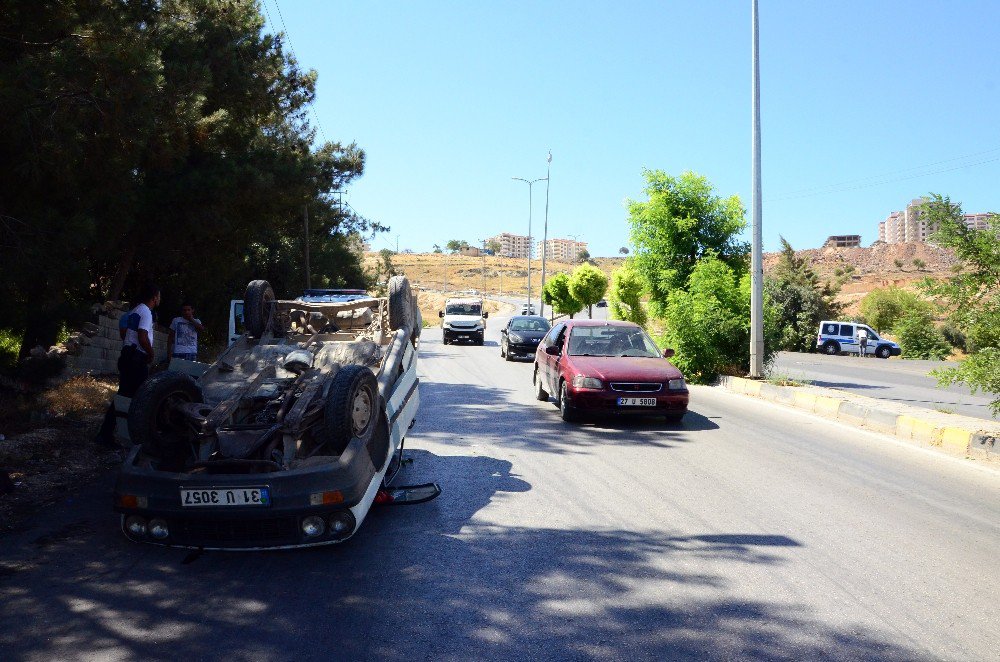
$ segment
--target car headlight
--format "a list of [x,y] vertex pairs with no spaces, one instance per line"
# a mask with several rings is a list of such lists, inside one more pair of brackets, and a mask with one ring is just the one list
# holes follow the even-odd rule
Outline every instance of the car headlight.
[[508,339],[512,342],[516,343],[520,343],[524,341],[524,339],[522,336],[515,334],[510,334]]
[[582,375],[576,375],[573,380],[573,386],[576,388],[601,389],[603,388],[603,383],[598,378],[586,377]]
[[685,380],[682,378],[678,379],[674,379],[668,380],[667,385],[668,390],[680,390],[685,389]]

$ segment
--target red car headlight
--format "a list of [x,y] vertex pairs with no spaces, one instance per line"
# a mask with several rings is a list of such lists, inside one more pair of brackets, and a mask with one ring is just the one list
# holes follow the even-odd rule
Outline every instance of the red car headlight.
[[599,389],[603,389],[603,384],[600,379],[578,375],[573,378],[573,386],[576,388]]

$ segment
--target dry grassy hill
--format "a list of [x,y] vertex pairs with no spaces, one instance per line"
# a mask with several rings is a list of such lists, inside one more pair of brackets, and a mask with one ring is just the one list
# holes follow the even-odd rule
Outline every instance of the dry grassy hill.
[[[417,254],[400,253],[392,255],[392,262],[397,271],[406,275],[415,288],[439,292],[459,292],[471,289],[498,296],[518,296],[527,294],[527,260],[496,256],[472,257],[457,255],[425,253]],[[542,264],[540,259],[533,259],[531,263],[531,285],[534,296],[538,296]],[[577,265],[547,260],[546,271],[549,276],[562,272],[571,272]],[[608,276],[621,262],[620,258],[597,258],[596,263]],[[373,271],[381,259],[379,253],[366,253],[365,258],[365,267]]]
[[[865,248],[821,248],[796,251],[798,256],[809,258],[823,278],[835,280],[847,272],[839,299],[846,304],[846,312],[855,313],[860,300],[872,290],[889,286],[913,287],[916,282],[928,277],[943,278],[949,275],[957,260],[951,252],[925,243],[881,244]],[[392,256],[392,262],[398,272],[406,274],[417,291],[445,294],[473,289],[495,296],[526,296],[527,282],[527,260],[495,256],[477,257],[434,253],[412,254],[399,253]],[[622,264],[624,258],[595,258],[596,265],[609,275]],[[577,265],[549,260],[546,265],[547,275],[572,271]],[[538,296],[541,272],[541,259],[531,261],[533,295]],[[765,274],[777,264],[779,253],[765,253],[764,258]],[[381,259],[378,253],[367,253],[365,257],[366,267],[373,270]],[[421,304],[424,315],[437,310]],[[432,297],[424,296],[429,303]]]
[[[951,274],[951,268],[958,262],[953,253],[930,244],[913,242],[898,244],[879,244],[865,248],[821,248],[796,251],[797,256],[806,257],[811,261],[820,275],[830,280],[835,280],[845,272],[850,271],[838,299],[846,305],[846,313],[856,313],[860,302],[871,290],[891,286],[913,288],[916,282],[928,277],[944,278]],[[764,257],[765,274],[776,265],[779,257],[779,253],[767,253]]]

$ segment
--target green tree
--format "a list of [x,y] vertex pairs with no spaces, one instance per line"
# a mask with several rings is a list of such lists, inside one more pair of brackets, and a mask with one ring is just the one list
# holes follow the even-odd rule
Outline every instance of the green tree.
[[916,267],[918,271],[923,271],[926,266],[926,262],[918,258],[914,258],[911,263]]
[[464,240],[458,240],[454,239],[447,242],[445,248],[453,254],[458,254],[461,250],[469,248],[470,246],[468,242]]
[[644,326],[648,322],[647,314],[641,300],[643,292],[643,282],[627,260],[624,265],[613,272],[610,286],[609,303],[610,315],[612,319],[625,320]]
[[[940,195],[933,194],[923,206],[923,212],[930,227],[937,228],[932,238],[935,244],[953,250],[964,268],[944,281],[924,281],[924,290],[945,304],[948,310],[951,322],[963,330],[970,354],[957,368],[941,370],[937,374],[942,384],[965,383],[973,392],[1000,393],[1000,216],[994,214],[989,217],[987,229],[977,230],[965,226],[961,206]],[[1000,397],[996,397],[990,405],[995,416],[1000,416]]]
[[634,264],[648,288],[652,313],[659,315],[672,292],[686,287],[690,275],[700,260],[710,256],[726,264],[740,276],[747,268],[748,244],[738,239],[738,235],[746,226],[745,211],[737,195],[721,199],[706,178],[689,171],[675,178],[659,170],[645,170],[647,201],[627,201]]
[[486,242],[486,249],[492,252],[494,255],[498,255],[502,247],[501,243],[495,239],[491,239]]
[[311,257],[321,278],[336,284],[364,285],[363,271],[346,235],[384,229],[338,204],[332,195],[363,173],[365,154],[355,145],[317,141],[306,115],[315,96],[316,72],[303,70],[284,47],[284,36],[267,34],[257,3],[174,0],[167,2],[7,2],[0,7],[4,38],[0,47],[0,153],[0,246],[4,275],[0,288],[0,318],[23,334],[22,353],[35,344],[50,345],[62,323],[82,320],[93,301],[135,292],[144,280],[156,280],[164,289],[164,310],[176,307],[181,297],[197,299],[208,327],[222,337],[227,301],[252,278],[267,277],[279,292],[298,292],[304,283],[302,213],[309,212]]
[[917,293],[894,286],[890,287],[872,290],[860,303],[860,312],[865,321],[880,333],[885,332],[892,332],[900,320],[910,311],[918,311],[931,317],[933,308],[932,304]]
[[926,310],[914,309],[906,312],[895,326],[894,331],[902,351],[902,358],[909,359],[942,360],[948,357],[951,352],[951,346],[940,331],[936,328],[932,315]]
[[900,259],[895,259],[894,258],[893,263],[896,268],[900,270],[903,270],[904,262]]
[[443,252],[441,246],[437,244],[433,244],[433,253],[438,254],[442,253]]
[[[734,269],[719,259],[711,256],[698,261],[692,272],[686,289],[675,289],[668,297],[664,318],[668,328],[662,342],[676,350],[674,361],[690,381],[697,383],[710,383],[721,373],[746,373],[749,369],[750,317],[750,275],[745,273],[741,278]],[[765,362],[769,364],[777,345],[777,322],[774,308],[769,303],[765,307]]]
[[586,249],[580,249],[577,254],[577,262],[583,264],[581,263],[586,263],[591,260],[591,256],[590,252]]
[[780,349],[791,351],[815,351],[815,337],[821,320],[836,319],[842,310],[835,300],[838,288],[827,282],[823,284],[808,258],[797,256],[791,245],[781,236],[782,250],[777,264],[765,282],[765,289],[768,299],[776,310]]
[[569,292],[572,297],[588,308],[588,316],[592,319],[592,307],[604,297],[608,287],[608,278],[601,270],[588,263],[583,263],[574,270],[569,281]]
[[570,276],[565,273],[558,273],[546,282],[542,296],[545,303],[551,306],[555,313],[568,315],[572,319],[574,315],[582,310],[584,304],[574,298],[570,291]]

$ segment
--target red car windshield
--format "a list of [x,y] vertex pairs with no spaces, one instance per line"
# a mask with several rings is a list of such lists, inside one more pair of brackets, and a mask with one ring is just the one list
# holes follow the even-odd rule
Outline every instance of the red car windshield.
[[572,328],[569,340],[568,354],[578,356],[621,357],[636,357],[651,358],[660,357],[661,353],[655,344],[643,330],[635,328],[608,326],[583,327]]

